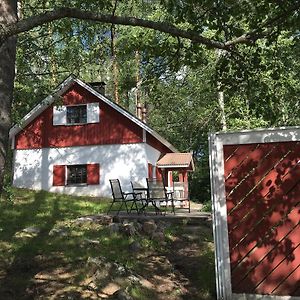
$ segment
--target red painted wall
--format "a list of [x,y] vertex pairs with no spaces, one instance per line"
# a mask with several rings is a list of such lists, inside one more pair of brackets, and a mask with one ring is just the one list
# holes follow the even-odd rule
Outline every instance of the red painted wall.
[[173,152],[170,149],[158,141],[157,139],[147,132],[146,135],[147,144],[148,144],[159,151],[163,154],[169,153]]
[[300,142],[282,142],[259,144],[224,146],[224,156],[225,184],[227,211],[232,288],[234,293],[241,293],[300,296],[300,229],[299,225],[300,211]]
[[[16,136],[15,145],[15,149],[27,149],[47,147],[62,147],[88,145],[119,144],[136,143],[142,142],[142,129],[123,115],[113,109],[100,100],[100,122],[92,124],[64,126],[53,126],[53,106],[49,107],[34,120],[23,130]],[[63,101],[64,105],[88,103],[99,102],[99,99],[80,86],[76,84],[64,94]]]

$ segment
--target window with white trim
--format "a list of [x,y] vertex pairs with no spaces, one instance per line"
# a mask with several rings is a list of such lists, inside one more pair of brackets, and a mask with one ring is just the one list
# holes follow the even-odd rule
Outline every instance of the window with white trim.
[[75,105],[63,106],[53,106],[53,126],[62,125],[72,125],[81,124],[100,123],[100,113],[99,102],[94,102],[96,103],[91,103]]
[[78,105],[74,106],[67,106],[66,114],[67,120],[67,124],[83,124],[87,123],[87,105]]

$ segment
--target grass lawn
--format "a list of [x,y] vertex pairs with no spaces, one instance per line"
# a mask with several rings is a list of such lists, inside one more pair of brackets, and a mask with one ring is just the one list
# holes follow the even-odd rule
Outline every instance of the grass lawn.
[[[127,235],[122,232],[111,232],[106,224],[95,222],[81,222],[78,217],[98,214],[107,211],[109,200],[53,194],[42,191],[36,192],[15,188],[13,201],[0,200],[0,299],[115,299],[111,295],[116,286],[121,287],[134,299],[214,299],[214,270],[213,247],[211,229],[207,226],[190,227],[185,225],[168,226],[165,231],[165,243],[159,243],[152,238],[141,234]],[[134,241],[138,242],[140,249],[134,252],[129,249]]]

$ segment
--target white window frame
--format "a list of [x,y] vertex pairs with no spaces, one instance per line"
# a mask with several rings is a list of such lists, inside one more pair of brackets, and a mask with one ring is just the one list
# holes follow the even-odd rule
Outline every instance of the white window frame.
[[[53,125],[56,126],[61,125],[68,126],[79,125],[83,125],[95,123],[99,123],[100,121],[100,111],[99,102],[94,102],[96,103],[90,103],[74,105],[60,106],[54,106],[53,109]],[[68,123],[67,120],[67,108],[70,107],[82,106],[84,105],[86,106],[87,116],[86,123]]]

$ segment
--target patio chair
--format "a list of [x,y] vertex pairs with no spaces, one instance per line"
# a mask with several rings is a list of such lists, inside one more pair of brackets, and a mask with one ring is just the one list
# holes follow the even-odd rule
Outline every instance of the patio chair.
[[[124,193],[122,190],[119,179],[109,179],[110,183],[112,192],[112,198],[113,196],[112,202],[107,212],[108,213],[111,211],[114,204],[120,204],[119,208],[117,211],[117,216],[125,204],[126,212],[129,213],[133,210],[139,211],[137,204],[137,201],[136,194],[132,192],[133,193]],[[131,204],[130,208],[126,205],[130,203],[132,203]]]
[[188,183],[180,182],[173,182],[173,193],[174,207],[176,208],[183,209],[187,209],[190,214],[190,201],[189,194],[187,186],[184,186]]
[[140,182],[132,181],[131,182],[132,190],[134,194],[135,194],[137,199],[144,205],[144,204],[147,199],[147,191],[148,191],[147,187],[142,185]]
[[150,202],[151,203],[155,209],[156,213],[158,213],[162,212],[161,207],[165,205],[165,215],[167,210],[167,209],[169,201],[170,202],[172,209],[173,213],[175,214],[174,204],[173,197],[173,192],[167,192],[165,185],[163,180],[151,180],[147,178],[147,186],[148,190],[147,192],[147,196],[148,206]]

